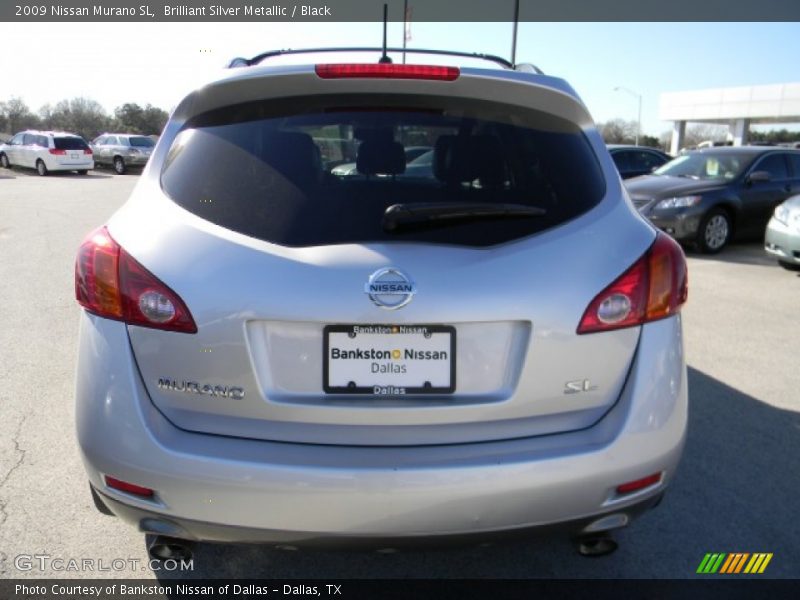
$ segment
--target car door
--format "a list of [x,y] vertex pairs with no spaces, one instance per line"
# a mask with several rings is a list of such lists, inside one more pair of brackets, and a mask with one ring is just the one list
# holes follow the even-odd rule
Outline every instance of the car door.
[[[762,233],[775,207],[791,195],[793,188],[788,163],[787,153],[774,152],[766,155],[757,160],[749,170],[745,178],[741,192],[742,204],[741,220],[736,224],[740,233],[751,234]],[[754,181],[750,179],[755,172],[765,172],[769,174],[769,181]]]
[[35,168],[36,152],[38,148],[36,136],[37,135],[25,133],[23,137],[23,142],[18,151],[19,161],[20,166]]
[[800,194],[800,153],[792,152],[787,154],[787,158],[791,169],[791,190],[793,195]]
[[33,162],[35,167],[36,160],[41,157],[44,161],[48,156],[42,156],[49,154],[49,140],[47,136],[43,135],[36,135],[35,146],[33,154],[34,155]]
[[117,151],[117,147],[119,142],[116,136],[108,136],[105,141],[103,149],[103,162],[105,163],[112,164],[114,155]]
[[19,165],[19,150],[23,142],[24,134],[21,133],[14,136],[9,142],[7,146],[6,153],[10,163],[13,165]]
[[667,162],[666,158],[655,152],[643,149],[630,152],[629,167],[631,173],[630,177],[648,174],[652,172],[655,168],[659,167]]
[[93,152],[93,156],[96,163],[102,162],[102,155],[103,145],[105,141],[105,136],[101,136],[95,139],[89,144]]
[[628,173],[630,172],[629,161],[630,152],[625,150],[619,150],[612,152],[612,158],[622,179],[626,179],[632,176]]

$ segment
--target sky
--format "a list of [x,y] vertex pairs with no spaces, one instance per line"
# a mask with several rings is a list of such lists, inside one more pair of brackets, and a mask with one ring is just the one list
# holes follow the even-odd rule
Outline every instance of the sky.
[[[1,23],[0,34],[5,49],[18,48],[18,54],[5,51],[0,69],[0,101],[18,95],[36,112],[44,104],[80,96],[98,101],[109,113],[124,102],[149,103],[170,111],[185,94],[219,71],[232,56],[253,56],[265,50],[330,46],[381,45],[382,23]],[[642,132],[657,137],[672,126],[658,119],[659,95],[665,92],[752,85],[800,82],[800,23],[527,23],[519,24],[517,61],[534,63],[547,74],[565,78],[575,88],[598,123],[615,118],[637,120],[638,94],[642,97]],[[512,23],[412,23],[409,48],[433,48],[487,53],[511,57]],[[402,46],[403,23],[389,23],[388,44]],[[613,91],[620,86],[633,92]]]

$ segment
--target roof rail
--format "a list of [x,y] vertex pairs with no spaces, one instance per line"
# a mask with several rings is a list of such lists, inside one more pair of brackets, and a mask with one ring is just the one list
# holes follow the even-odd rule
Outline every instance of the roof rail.
[[[228,68],[233,68],[254,65],[265,59],[285,55],[334,52],[373,52],[384,53],[384,47],[344,47],[342,48],[285,49],[270,51],[262,53],[249,59],[241,58],[235,58],[228,63]],[[440,55],[463,57],[483,60],[496,63],[507,69],[515,69],[515,65],[503,58],[488,54],[429,49],[391,48],[385,48],[386,52]],[[542,73],[538,68],[533,67],[537,73]]]

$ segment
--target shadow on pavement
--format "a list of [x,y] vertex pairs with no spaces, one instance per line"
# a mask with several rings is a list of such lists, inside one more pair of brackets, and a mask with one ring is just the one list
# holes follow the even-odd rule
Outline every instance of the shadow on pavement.
[[719,254],[703,254],[697,251],[685,249],[687,258],[707,261],[731,263],[766,266],[773,267],[779,267],[778,261],[765,253],[763,246],[763,242],[736,243],[732,244],[725,248]]
[[198,544],[194,557],[193,572],[156,573],[159,579],[182,578],[352,579],[371,578],[692,578],[706,552],[770,552],[775,554],[764,577],[800,578],[800,522],[796,510],[800,489],[800,414],[768,405],[690,367],[690,422],[685,454],[676,479],[661,505],[616,535],[621,547],[611,556],[589,559],[580,557],[563,536],[528,540],[494,546],[380,554],[373,552],[305,550],[289,551],[250,545]]
[[[113,175],[104,173],[99,173],[95,170],[90,170],[88,174],[84,175],[69,171],[49,171],[45,178],[68,179],[72,178],[81,180],[102,179],[106,179],[114,176]],[[34,169],[14,168],[13,175],[5,176],[0,174],[0,179],[5,178],[27,177],[36,178],[42,177]]]

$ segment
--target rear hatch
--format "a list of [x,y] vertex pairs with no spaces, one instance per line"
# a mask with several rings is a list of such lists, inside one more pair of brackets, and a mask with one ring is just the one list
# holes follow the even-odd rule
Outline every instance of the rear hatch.
[[82,138],[73,136],[55,136],[53,139],[54,149],[49,150],[58,164],[64,166],[85,166],[93,161],[92,152],[89,146]]
[[144,136],[130,136],[128,140],[130,148],[128,154],[138,162],[146,162],[149,158],[155,145],[153,140]]
[[[639,328],[577,336],[576,327],[592,298],[647,250],[655,235],[623,201],[618,179],[603,176],[613,168],[582,104],[560,80],[471,70],[452,81],[321,79],[309,68],[273,75],[258,68],[209,86],[180,105],[131,201],[109,224],[110,232],[127,251],[181,296],[198,324],[196,335],[129,326],[130,338],[140,372],[154,404],[176,425],[187,430],[240,437],[321,444],[382,445],[464,443],[548,434],[586,428],[598,420],[617,400],[636,351]],[[405,147],[431,147],[430,168],[406,170]],[[334,167],[354,157],[358,173],[338,176]]]

